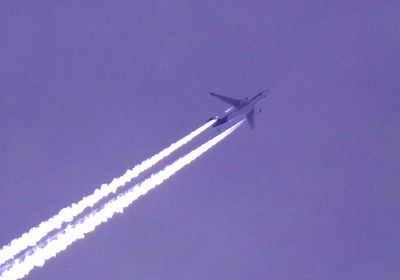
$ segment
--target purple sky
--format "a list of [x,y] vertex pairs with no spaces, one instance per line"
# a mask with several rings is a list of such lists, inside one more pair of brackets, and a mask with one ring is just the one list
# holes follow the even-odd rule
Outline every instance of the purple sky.
[[[400,276],[400,1],[294,1],[209,1],[145,1],[138,5],[131,1],[96,1],[90,4],[79,1],[44,1],[37,3],[2,1],[0,5],[0,164],[1,191],[0,202],[0,247],[70,204],[201,125],[207,118],[221,113],[227,106],[207,94],[211,91],[238,98],[249,96],[269,87],[272,93],[262,104],[263,112],[257,116],[255,130],[251,131],[246,124],[208,153],[91,234],[31,273],[29,279],[396,279]],[[211,132],[184,150],[189,150],[216,133]]]

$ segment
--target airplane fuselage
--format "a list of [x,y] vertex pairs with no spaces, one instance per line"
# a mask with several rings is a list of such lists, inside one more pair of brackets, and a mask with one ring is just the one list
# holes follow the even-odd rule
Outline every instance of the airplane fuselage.
[[248,117],[253,115],[254,113],[254,106],[261,100],[267,96],[266,91],[264,91],[253,97],[254,98],[248,99],[247,97],[241,100],[239,104],[237,105],[224,116],[221,118],[217,118],[217,119],[216,123],[212,126],[218,126],[223,124],[240,116],[246,116]]

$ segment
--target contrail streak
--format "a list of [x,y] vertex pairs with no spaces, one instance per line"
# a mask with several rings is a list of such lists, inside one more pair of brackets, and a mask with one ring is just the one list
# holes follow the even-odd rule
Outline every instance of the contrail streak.
[[64,250],[74,242],[85,237],[86,234],[94,231],[97,226],[105,222],[117,213],[123,213],[123,210],[141,196],[162,183],[184,167],[189,164],[226,137],[239,127],[243,120],[180,158],[160,171],[152,175],[148,178],[106,203],[100,208],[96,209],[73,224],[69,224],[64,230],[60,231],[54,236],[48,238],[44,245],[38,245],[32,249],[32,254],[15,260],[9,269],[5,271],[0,275],[0,279],[18,279],[25,276],[36,266],[43,266],[47,260],[55,256],[60,252]]
[[78,215],[84,211],[87,207],[91,207],[111,193],[115,193],[118,188],[129,182],[141,173],[150,168],[199,135],[212,125],[216,120],[211,120],[186,136],[174,143],[157,154],[128,170],[120,178],[114,178],[111,183],[102,185],[91,194],[81,199],[80,201],[62,209],[55,215],[47,220],[42,222],[36,227],[32,228],[27,232],[21,235],[20,237],[13,240],[7,245],[3,246],[0,251],[0,265],[9,260],[30,246],[33,246],[52,231],[56,229],[60,229],[63,223],[70,222]]

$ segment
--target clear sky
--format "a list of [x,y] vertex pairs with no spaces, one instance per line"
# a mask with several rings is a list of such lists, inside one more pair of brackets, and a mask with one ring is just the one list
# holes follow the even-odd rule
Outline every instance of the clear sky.
[[[32,2],[0,1],[0,246],[112,179],[201,125],[210,117],[221,113],[228,107],[207,93],[211,91],[237,98],[249,97],[266,88],[271,88],[271,95],[260,104],[263,110],[256,118],[256,129],[252,132],[246,124],[209,152],[94,232],[30,274],[30,279],[398,279],[400,272],[400,1],[297,1],[110,1],[50,1]],[[212,129],[177,155],[182,154],[216,134]]]

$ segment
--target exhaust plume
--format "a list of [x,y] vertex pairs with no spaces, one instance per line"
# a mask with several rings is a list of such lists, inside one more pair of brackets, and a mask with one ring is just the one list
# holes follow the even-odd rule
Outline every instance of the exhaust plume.
[[62,209],[55,215],[47,220],[42,222],[36,227],[32,228],[27,232],[21,235],[20,237],[13,240],[8,244],[3,246],[0,251],[0,265],[11,259],[18,254],[27,248],[36,244],[53,230],[60,229],[63,223],[70,222],[78,215],[82,213],[87,207],[92,207],[99,201],[107,196],[111,193],[115,193],[118,188],[123,186],[127,183],[171,154],[178,149],[192,140],[214,124],[215,120],[211,120],[205,124],[150,158],[145,160],[131,169],[128,170],[121,176],[112,180],[111,183],[102,185],[91,194],[81,199],[80,201]]
[[117,213],[123,213],[124,209],[141,196],[162,183],[180,170],[185,166],[189,164],[226,137],[239,127],[243,122],[243,120],[180,158],[160,171],[152,175],[140,183],[122,193],[99,208],[94,210],[74,223],[69,225],[63,230],[50,237],[44,242],[31,249],[31,253],[14,260],[10,267],[0,275],[0,279],[18,279],[25,276],[36,266],[43,266],[45,262],[67,248],[71,244],[76,241],[84,238],[86,234],[94,231],[97,226],[105,222]]

